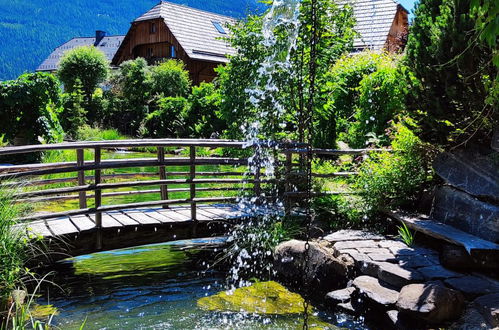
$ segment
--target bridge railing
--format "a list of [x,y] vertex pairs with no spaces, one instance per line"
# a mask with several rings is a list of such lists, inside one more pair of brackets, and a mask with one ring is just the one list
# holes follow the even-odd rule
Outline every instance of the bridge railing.
[[[191,219],[197,221],[196,207],[197,203],[211,203],[233,201],[237,198],[234,191],[243,191],[260,197],[262,185],[277,180],[283,181],[281,192],[286,201],[302,198],[306,193],[292,184],[291,177],[304,176],[304,171],[296,160],[298,154],[306,158],[307,146],[302,143],[290,142],[275,144],[266,143],[264,147],[271,148],[281,155],[278,161],[284,170],[275,178],[267,178],[260,170],[256,171],[253,177],[244,176],[245,171],[238,167],[248,165],[248,159],[244,157],[201,157],[196,151],[201,148],[225,148],[242,149],[246,147],[245,142],[228,140],[172,139],[144,139],[132,140],[77,142],[9,147],[0,148],[0,157],[46,152],[53,150],[72,150],[75,154],[75,161],[70,161],[13,165],[0,165],[0,188],[21,185],[26,188],[17,195],[18,202],[27,203],[39,203],[78,200],[78,208],[59,212],[48,212],[35,214],[23,220],[43,219],[90,214],[95,214],[96,228],[102,227],[102,212],[144,207],[168,207],[175,204],[191,204]],[[115,159],[103,159],[103,150],[133,150],[139,148],[155,149],[155,157]],[[139,202],[116,204],[103,204],[103,198],[112,198],[131,195],[154,194],[160,199]],[[313,154],[325,156],[349,154],[362,154],[374,149],[339,150],[327,149],[312,149]],[[188,148],[188,156],[168,155],[165,148]],[[354,175],[354,172],[312,174],[316,177],[325,178]],[[203,197],[198,194],[209,192],[233,192],[229,194],[213,197]],[[206,170],[199,170],[199,166],[216,165],[220,171]],[[135,172],[127,173],[118,173],[114,171],[128,168],[139,169]],[[85,159],[85,153],[89,150],[93,151],[93,160]],[[180,193],[188,196],[184,198],[171,198]],[[145,167],[157,169],[153,172],[141,170]],[[64,186],[52,188],[54,184]],[[156,187],[153,189],[143,189],[146,187]],[[105,173],[111,169],[114,173]],[[228,169],[222,166],[233,166]],[[90,208],[89,201],[94,203]]]

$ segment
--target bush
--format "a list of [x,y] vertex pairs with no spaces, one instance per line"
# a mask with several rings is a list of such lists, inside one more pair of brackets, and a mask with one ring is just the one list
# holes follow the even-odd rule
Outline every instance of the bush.
[[63,110],[60,114],[60,121],[63,128],[66,134],[66,136],[71,138],[76,139],[78,134],[78,130],[85,125],[86,121],[86,111],[83,107],[84,99],[81,89],[75,89],[71,92],[62,94],[62,98]]
[[160,95],[164,97],[184,97],[188,95],[189,90],[191,83],[189,77],[189,73],[185,69],[184,63],[179,60],[168,60],[160,64],[151,68],[151,95]]
[[144,127],[145,135],[150,137],[159,138],[168,138],[183,137],[186,135],[187,129],[185,123],[185,117],[189,107],[189,101],[183,97],[162,97],[157,102],[157,107],[158,109],[147,115],[142,125]]
[[215,133],[221,134],[226,127],[225,121],[220,118],[220,106],[221,96],[217,90],[213,83],[207,83],[203,82],[198,86],[193,86],[191,95],[189,97],[190,106],[186,116],[186,124],[190,131],[189,135],[193,137],[202,138],[210,138]]
[[53,75],[45,73],[29,73],[21,75],[17,80],[0,82],[0,131],[8,141],[14,142],[14,138],[19,138],[18,143],[29,144],[44,142],[57,142],[62,141],[64,133],[59,121],[58,116],[61,110],[61,103],[59,86],[59,82]]
[[381,144],[389,143],[388,139],[383,138],[385,129],[389,127],[389,121],[404,108],[403,101],[403,80],[397,68],[397,59],[388,55],[370,52],[365,52],[357,55],[344,57],[336,63],[326,77],[327,81],[325,90],[328,100],[323,109],[320,109],[317,116],[315,142],[319,147],[334,147],[338,139],[346,142],[354,147],[365,147],[368,136],[377,138],[381,136]]
[[414,204],[424,188],[424,184],[431,179],[431,149],[426,145],[404,124],[399,123],[394,126],[395,132],[391,145],[394,152],[387,152],[371,154],[361,165],[354,186],[359,192],[365,204],[367,212],[372,213],[385,209],[389,209]]

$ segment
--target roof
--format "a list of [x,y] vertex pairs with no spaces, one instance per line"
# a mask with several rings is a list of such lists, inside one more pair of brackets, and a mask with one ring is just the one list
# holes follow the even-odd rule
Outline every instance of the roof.
[[190,58],[204,61],[223,62],[228,62],[226,55],[230,55],[235,54],[235,50],[224,40],[220,39],[226,35],[219,32],[215,26],[214,21],[220,23],[222,27],[237,22],[234,18],[164,1],[162,1],[149,11],[137,18],[134,22],[138,22],[148,20],[162,18],[167,26],[178,42]]
[[346,0],[342,3],[348,3],[353,7],[354,15],[356,19],[356,23],[355,30],[361,35],[355,39],[353,45],[354,49],[360,49],[369,48],[375,50],[381,50],[385,44],[397,12],[399,8],[407,12],[405,8],[393,0]]
[[[72,49],[83,46],[93,46],[97,38],[93,37],[78,37],[70,40],[56,48],[54,50],[38,67],[35,71],[54,71],[58,69],[59,62],[64,53]],[[107,36],[103,37],[101,41],[95,46],[99,49],[104,52],[108,60],[111,61],[122,42],[125,36],[119,35],[114,36]]]

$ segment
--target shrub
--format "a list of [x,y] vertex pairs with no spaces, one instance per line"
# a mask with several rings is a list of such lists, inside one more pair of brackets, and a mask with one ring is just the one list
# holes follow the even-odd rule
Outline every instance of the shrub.
[[184,63],[179,60],[168,60],[160,64],[151,68],[151,95],[160,95],[164,97],[183,97],[187,96],[191,84],[188,71],[185,70]]
[[92,46],[82,46],[66,52],[60,61],[59,68],[57,74],[59,78],[63,83],[64,87],[67,92],[72,92],[81,88],[85,97],[85,107],[88,113],[88,118],[90,122],[99,118],[92,104],[93,95],[98,85],[106,80],[108,75],[109,65],[107,58],[103,52]]
[[27,144],[40,142],[42,140],[45,142],[58,142],[62,140],[63,136],[63,131],[58,118],[61,104],[59,83],[53,75],[45,73],[28,73],[22,75],[16,80],[0,82],[0,130],[6,139],[13,142],[16,137],[23,143]]
[[[397,59],[388,55],[370,52],[366,52],[353,56],[345,56],[336,63],[326,77],[327,82],[325,89],[328,100],[323,109],[319,109],[317,116],[315,141],[316,145],[323,147],[334,147],[337,139],[343,140],[354,147],[365,147],[367,136],[378,137],[383,137],[385,129],[389,127],[389,121],[403,109],[403,81],[397,68]],[[388,139],[380,139],[382,143],[388,143]]]
[[86,121],[86,111],[83,107],[84,99],[81,89],[76,88],[71,92],[62,94],[62,98],[63,110],[60,114],[60,121],[63,128],[66,134],[66,137],[70,137],[76,139],[78,134],[78,130],[85,125]]
[[366,211],[371,213],[404,205],[414,204],[422,191],[425,183],[431,179],[431,170],[430,161],[432,153],[429,147],[421,142],[411,129],[399,122],[394,127],[395,131],[391,145],[394,152],[387,152],[371,154],[361,165],[354,186],[359,192],[366,206]]
[[191,95],[189,97],[190,106],[186,116],[186,123],[189,130],[189,135],[193,137],[202,138],[210,138],[215,133],[222,133],[226,126],[225,122],[220,117],[220,105],[221,95],[216,89],[213,83],[207,83],[203,82],[198,86],[193,86]]
[[147,115],[142,125],[145,131],[145,135],[157,138],[167,138],[183,137],[186,133],[185,117],[189,107],[189,101],[183,97],[162,97],[157,102],[157,107],[158,109]]

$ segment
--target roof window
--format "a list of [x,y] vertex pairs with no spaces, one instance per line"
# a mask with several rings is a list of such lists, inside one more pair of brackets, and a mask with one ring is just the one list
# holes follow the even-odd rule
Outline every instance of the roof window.
[[226,34],[226,32],[220,22],[216,21],[212,21],[212,22],[214,26],[217,30],[218,32],[222,34]]

